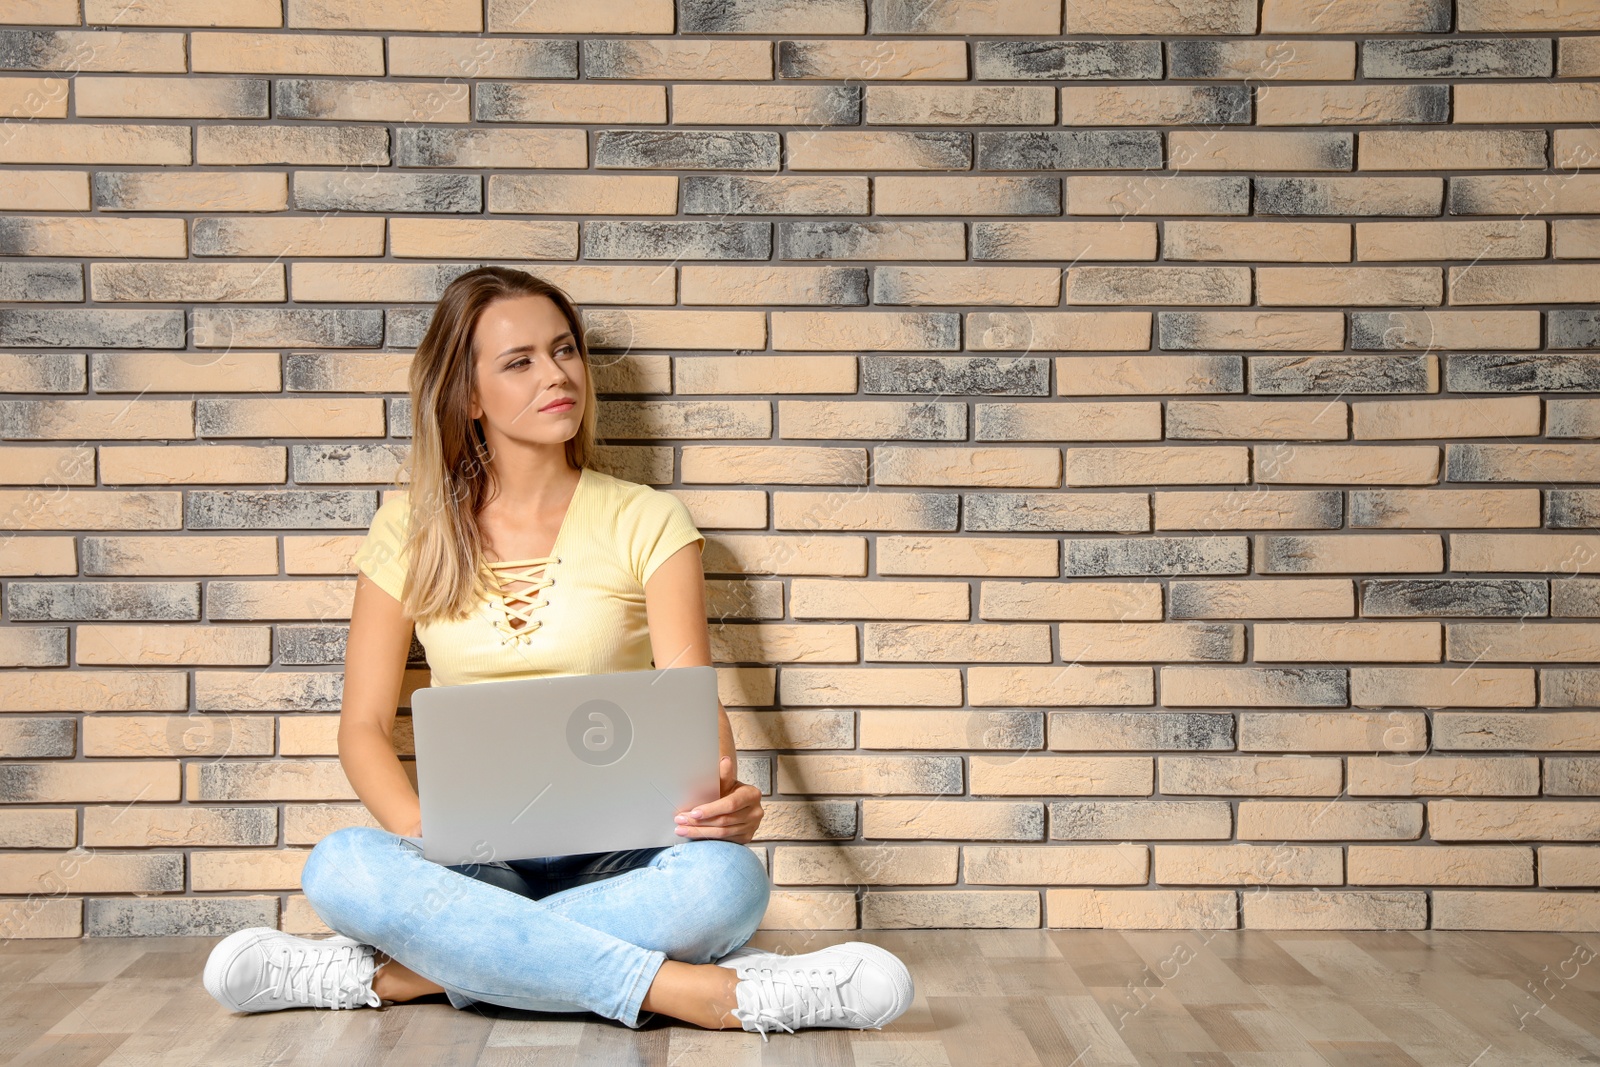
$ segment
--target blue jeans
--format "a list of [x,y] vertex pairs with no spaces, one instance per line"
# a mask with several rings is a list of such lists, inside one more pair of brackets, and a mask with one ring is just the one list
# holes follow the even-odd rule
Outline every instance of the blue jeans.
[[764,916],[771,890],[761,862],[746,845],[718,839],[691,839],[672,846],[446,867],[424,858],[420,847],[380,828],[348,827],[330,833],[310,851],[300,881],[312,909],[336,932],[373,946],[444,989],[452,1006],[459,1009],[479,1001],[532,1011],[593,1012],[638,1028],[642,1001],[663,961],[669,959],[698,964],[713,962],[746,943]]

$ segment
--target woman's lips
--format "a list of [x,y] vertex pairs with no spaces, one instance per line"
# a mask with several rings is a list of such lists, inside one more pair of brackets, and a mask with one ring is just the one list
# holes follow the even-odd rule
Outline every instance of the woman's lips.
[[555,402],[540,409],[541,413],[559,413],[568,410],[575,405],[575,400],[564,399]]

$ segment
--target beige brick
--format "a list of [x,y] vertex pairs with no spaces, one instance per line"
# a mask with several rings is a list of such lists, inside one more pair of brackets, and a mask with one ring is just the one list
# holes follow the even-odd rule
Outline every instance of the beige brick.
[[181,493],[139,492],[116,492],[101,490],[66,490],[57,488],[47,493],[37,490],[0,490],[0,530],[98,530],[181,529],[183,524]]
[[904,800],[874,799],[870,797],[862,801],[863,835],[868,838],[903,839],[925,839],[1042,840],[1044,836],[1044,812],[1042,804],[1036,801],[934,800],[928,799]]
[[545,214],[667,215],[675,214],[678,200],[678,177],[666,175],[627,176],[621,175],[491,175],[488,184],[488,211],[492,213]]
[[326,580],[246,581],[242,582],[214,580],[208,583],[206,598],[207,617],[213,620],[281,619],[286,620],[343,620],[348,618],[355,582],[351,580],[330,579]]
[[15,25],[79,25],[79,0],[13,0],[6,13],[8,23]]
[[77,629],[77,662],[86,665],[266,665],[271,661],[269,628],[248,626],[124,625],[81,624]]
[[79,117],[140,118],[267,119],[267,89],[265,81],[227,78],[178,79],[127,77],[81,77],[76,80],[76,113]]
[[1253,34],[1257,27],[1255,3],[1236,0],[1202,0],[1177,7],[1151,0],[1118,3],[1113,0],[1077,0],[1066,5],[1066,32],[1070,34],[1154,34],[1177,35],[1200,34]]
[[906,749],[1028,749],[1037,747],[1042,737],[1042,719],[1037,712],[997,712],[868,710],[861,712],[861,748]]
[[1248,929],[1315,930],[1362,930],[1385,931],[1426,929],[1428,922],[1427,896],[1420,892],[1388,892],[1332,891],[1315,889],[1308,891],[1284,890],[1273,893],[1246,893],[1243,903],[1243,925]]
[[[1563,83],[1495,85],[1464,81],[1454,87],[1454,121],[1464,123],[1593,122],[1600,118],[1600,83]],[[1595,18],[1595,26],[1600,29],[1600,18]]]
[[286,574],[356,574],[356,569],[351,559],[365,537],[359,535],[284,535],[284,569]]
[[[32,486],[91,486],[95,484],[95,457],[93,448],[84,446],[0,446],[0,484]],[[37,505],[41,508],[48,507],[46,497],[41,496]]]
[[1242,844],[1206,845],[1157,844],[1154,848],[1154,876],[1157,883],[1163,885],[1334,885],[1343,883],[1343,858],[1341,850],[1335,847],[1301,846],[1284,844],[1275,846]]
[[93,353],[89,375],[97,393],[192,393],[208,390],[228,392],[276,392],[281,389],[280,358],[276,352],[223,351],[211,353]]
[[1357,402],[1352,405],[1354,435],[1358,438],[1383,439],[1539,435],[1541,423],[1541,409],[1538,396],[1500,398],[1475,398],[1468,400],[1393,401]]
[[978,616],[987,619],[1018,619],[1098,621],[1160,620],[1162,616],[1160,586],[1143,582],[1100,582],[1078,579],[1069,583],[1053,582],[1012,582],[986,581],[981,583]]
[[1533,885],[1533,856],[1530,848],[1507,846],[1434,846],[1351,845],[1348,850],[1348,882],[1354,885]]
[[1170,707],[1216,707],[1230,705],[1262,707],[1344,706],[1345,702],[1342,671],[1336,677],[1302,669],[1278,669],[1259,667],[1194,667],[1172,666],[1161,669],[1163,703]]
[[[1237,835],[1240,839],[1301,840],[1419,839],[1423,823],[1423,804],[1403,801],[1364,801],[1337,799],[1333,801],[1266,801],[1242,800],[1239,805]],[[1430,819],[1437,838],[1436,823]]]
[[[1353,583],[1347,579],[1289,579],[1253,578],[1245,580],[1172,581],[1168,583],[1172,618],[1287,618],[1323,616],[1344,617],[1356,613]],[[1174,494],[1157,494],[1158,509],[1162,498]]]
[[130,219],[95,217],[78,218],[70,217],[29,216],[13,219],[7,234],[16,255],[112,258],[126,256],[180,258],[186,254],[186,231],[183,219]]
[[1452,567],[1461,571],[1515,572],[1535,572],[1567,575],[1600,570],[1600,536],[1551,531],[1537,534],[1470,534],[1454,533],[1450,534]]
[[[0,111],[15,119],[65,118],[67,113],[68,80],[61,78],[14,76],[0,80]],[[77,83],[81,87],[87,79],[78,78]]]
[[403,82],[327,80],[279,81],[275,89],[276,106],[280,113],[289,112],[293,117],[321,121],[421,123],[466,123],[471,117],[468,85],[462,83],[407,81]]
[[1534,671],[1517,668],[1477,668],[1353,667],[1350,672],[1351,704],[1360,707],[1534,707]]
[[969,348],[975,351],[1143,351],[1149,347],[1152,317],[1149,311],[1072,312],[973,312],[967,314],[966,327]]
[[190,800],[213,801],[246,801],[269,800],[292,801],[317,800],[348,800],[357,798],[337,759],[323,760],[236,760],[187,764],[185,779],[185,795]]
[[196,892],[251,890],[279,890],[299,888],[301,870],[311,850],[303,849],[256,849],[258,850],[196,851],[190,853],[190,887]]
[[1338,350],[1344,348],[1344,317],[1342,313],[1323,312],[1222,311],[1165,312],[1160,330],[1160,348],[1265,351],[1309,351]]
[[318,29],[462,31],[479,32],[484,29],[482,6],[475,0],[437,0],[426,5],[419,5],[401,0],[287,0],[287,26],[294,28]]
[[1358,134],[1358,155],[1361,169],[1394,171],[1443,170],[1544,169],[1548,136],[1543,131],[1457,130],[1408,130],[1404,131],[1365,131]]
[[1234,890],[1047,889],[1045,893],[1046,928],[1132,929],[1155,930],[1237,929],[1238,895]]
[[182,891],[184,858],[180,853],[118,853],[96,850],[58,853],[0,853],[0,891],[11,894],[112,893],[153,893]]
[[281,302],[287,298],[283,264],[220,264],[96,263],[89,266],[91,299],[102,302],[134,301],[139,302]]
[[[1440,711],[1434,717],[1436,747],[1446,750],[1478,750],[1488,748],[1510,748],[1550,751],[1585,751],[1595,749],[1595,738],[1600,736],[1600,723],[1592,712],[1542,712],[1537,715],[1513,711],[1458,712]],[[1571,706],[1571,697],[1547,696],[1546,703],[1558,706]]]
[[1274,85],[1257,95],[1255,122],[1261,126],[1363,125],[1395,123],[1415,123],[1440,121],[1442,117],[1436,110],[1439,99],[1428,86],[1404,85],[1356,85],[1344,86]]
[[779,704],[905,704],[953,706],[962,703],[962,675],[954,667],[787,667],[778,678]]
[[[829,892],[802,892],[775,890],[770,895],[769,904],[758,929],[795,930],[850,930],[857,929],[855,893]],[[503,3],[507,0],[492,0],[497,3]],[[526,5],[518,4],[523,10],[527,10]]]
[[97,177],[95,188],[98,206],[119,211],[281,211],[287,207],[288,185],[286,174],[262,172],[189,171],[169,173],[151,172],[102,172]]
[[1387,714],[1337,711],[1323,712],[1272,711],[1239,713],[1238,747],[1241,751],[1309,753],[1313,752],[1372,751],[1394,756],[1427,748],[1426,718],[1419,712],[1391,712]]
[[453,256],[482,256],[515,259],[576,259],[578,251],[578,228],[575,222],[553,222],[501,220],[487,221],[451,219],[395,218],[389,222],[390,253],[397,257],[443,258]]
[[225,536],[135,537],[85,537],[83,548],[85,574],[99,576],[160,576],[276,574],[278,570],[276,538],[268,536]]
[[1407,757],[1392,751],[1378,756],[1351,756],[1348,763],[1349,791],[1352,796],[1499,796],[1536,795],[1540,789],[1538,760],[1533,757]]
[[1281,222],[1216,222],[1178,219],[1165,223],[1165,254],[1168,259],[1218,261],[1264,262],[1348,262],[1351,258],[1351,226],[1347,223]]
[[[1236,371],[1238,356],[1131,355],[1127,356],[1056,357],[1057,392],[1061,394],[1097,396],[1193,394],[1225,391],[1224,378]],[[1032,417],[1050,430],[1038,435],[1047,439],[1087,440],[1106,439],[1160,439],[1160,410],[1115,403],[1065,409],[1070,412],[1094,413],[1095,419],[1045,420]],[[1051,411],[1054,406],[1026,405],[994,405],[995,412],[1023,419],[1029,411]],[[1096,425],[1106,427],[1099,432],[1083,432]],[[979,417],[990,405],[979,404]],[[1137,418],[1116,414],[1125,411]]]
[[1023,662],[1046,663],[1051,661],[1050,635],[1048,626],[1018,623],[867,622],[863,628],[862,660],[870,661],[929,663],[936,662]]
[[1141,845],[1116,845],[1042,846],[1001,846],[967,845],[962,847],[964,880],[967,884],[1014,885],[1048,885],[1144,884],[1148,878],[1150,863],[1148,847]]
[[1033,706],[1102,704],[1107,705],[1147,705],[1153,703],[1154,680],[1151,668],[1098,666],[1069,664],[1064,666],[1011,666],[1003,667],[975,666],[968,669],[968,702],[975,706]]
[[1255,446],[1254,470],[1256,481],[1264,483],[1281,482],[1327,484],[1435,484],[1440,474],[1439,448],[1434,445],[1363,445],[1333,444],[1327,445],[1292,443]]
[[1069,486],[1143,485],[1221,483],[1242,483],[1248,480],[1248,448],[1234,446],[1166,445],[1142,447],[1068,447],[1066,457],[1065,480]]
[[167,671],[12,671],[0,675],[0,711],[78,711],[85,712],[118,711],[184,710],[187,706],[188,682],[186,673]]
[[197,256],[249,256],[272,257],[325,256],[381,256],[384,249],[384,220],[380,218],[342,218],[319,216],[315,218],[202,218],[196,220],[197,232],[205,235],[194,251]]
[[104,23],[122,26],[214,26],[279,27],[283,25],[281,0],[232,0],[224,6],[204,0],[84,0],[84,21],[89,24]]
[[[1436,32],[1448,29],[1448,7],[1435,0],[1354,0],[1330,6],[1323,0],[1264,0],[1261,16],[1261,32],[1346,34],[1377,33]],[[1439,20],[1441,11],[1445,12],[1442,25]]]
[[1584,220],[1559,220],[1551,223],[1553,253],[1555,257],[1573,259],[1600,258],[1600,219]]
[[1596,193],[1600,188],[1600,174],[1565,174],[1558,177],[1478,175],[1451,177],[1451,211],[1458,214],[1495,214],[1530,215],[1588,213],[1593,211]]
[[1168,134],[1168,153],[1173,165],[1187,171],[1237,171],[1250,172],[1297,171],[1341,171],[1350,169],[1352,134],[1309,131],[1270,131],[1238,130],[1210,131],[1176,130]]
[[[47,848],[68,849],[77,845],[76,820],[76,809],[62,809],[14,808],[0,813],[0,841],[4,848]],[[10,936],[5,919],[0,918],[0,936]]]
[[84,211],[89,209],[89,176],[86,172],[35,170],[0,173],[0,202],[4,202],[11,211]]
[[190,128],[154,124],[132,125],[98,124],[13,124],[0,148],[0,163],[11,164],[41,163],[58,165],[188,165],[192,160]]
[[1040,905],[1037,891],[916,891],[895,890],[865,893],[862,900],[862,929],[955,929],[970,928],[1033,929],[1039,927]]
[[1109,796],[1150,796],[1154,787],[1154,767],[1149,757],[999,756],[969,756],[972,796],[1059,796],[1082,795]]
[[96,715],[83,722],[83,747],[86,756],[141,757],[208,757],[267,756],[273,753],[273,723],[266,717],[227,717],[191,714],[185,715]]
[[0,576],[15,577],[34,577],[50,575],[73,575],[77,573],[74,537],[10,537],[0,539]]
[[1342,765],[1339,759],[1318,757],[1226,756],[1157,756],[1160,791],[1165,795],[1334,796],[1340,792]]
[[1536,527],[1540,525],[1540,504],[1537,489],[1474,489],[1468,490],[1355,490],[1351,492],[1351,527]]
[[[1596,908],[1597,896],[1590,891],[1558,892],[1440,890],[1433,893],[1433,928],[1451,930],[1593,931],[1600,922],[1600,909]],[[1532,1005],[1543,1004],[1543,999],[1535,998],[1526,1002]]]
[[[1512,219],[1481,221],[1458,221],[1359,222],[1355,224],[1357,258],[1363,260],[1473,259],[1481,255],[1488,259],[1543,258],[1546,247],[1545,223],[1537,220]],[[1423,312],[1418,314],[1438,318],[1451,313]],[[1447,341],[1441,341],[1441,347],[1457,347]]]
[[383,400],[374,398],[316,399],[286,399],[200,400],[207,437],[379,437],[385,434]]
[[1276,491],[1257,486],[1247,491],[1235,490],[1211,492],[1156,492],[1152,494],[1154,511],[1153,528],[1157,530],[1216,530],[1334,528],[1340,524],[1337,498],[1320,491]]
[[1600,622],[1548,623],[1526,623],[1520,622],[1457,623],[1446,626],[1446,659],[1453,661],[1486,658],[1517,662],[1586,662],[1600,659]]
[[1112,175],[1068,175],[1065,182],[1067,213],[1073,215],[1116,215],[1125,226],[1129,215],[1159,216],[1175,214],[1188,215],[1243,215],[1249,212],[1249,194],[1247,180],[1236,178],[1177,175],[1154,175],[1143,177]]
[[1243,267],[1156,267],[1084,266],[1071,268],[1068,275],[1067,300],[1068,304],[1115,305],[1158,303],[1175,306],[1190,305],[1244,305],[1250,302],[1250,270]]
[[[1600,849],[1583,846],[1545,846],[1538,848],[1539,885],[1545,886],[1592,887],[1600,885]],[[1480,879],[1477,884],[1484,884],[1485,880]]]
[[1450,299],[1453,304],[1562,303],[1600,303],[1600,265],[1563,264],[1546,266],[1532,265],[1488,265],[1450,268]]
[[1321,535],[1257,534],[1255,556],[1260,562],[1257,568],[1263,573],[1310,573],[1443,572],[1443,546],[1438,534],[1347,534]]
[[36,764],[10,764],[24,769],[11,782],[7,803],[51,803],[170,802],[179,800],[180,768],[176,761],[168,760],[83,760]]
[[1291,622],[1285,623],[1259,623],[1254,627],[1256,660],[1260,662],[1437,662],[1441,659],[1442,637],[1440,623],[1430,621],[1382,622],[1347,621],[1332,623]]
[[525,0],[488,0],[488,30],[493,33],[511,32],[532,33],[569,33],[672,34],[674,30],[674,9],[670,0],[620,0],[580,7],[549,5],[528,5]]
[[1285,268],[1263,267],[1256,270],[1257,301],[1264,306],[1348,306],[1437,305],[1444,299],[1442,269],[1435,267],[1377,267]]
[[1595,840],[1600,835],[1600,824],[1594,820],[1598,802],[1591,800],[1557,800],[1540,798],[1527,800],[1470,800],[1444,799],[1427,801],[1431,837],[1439,841],[1575,841]]
[[[1152,260],[1156,257],[1157,235],[1155,222],[1122,222],[1069,221],[1065,222],[999,221],[973,223],[974,258],[990,260],[1024,260],[1037,259],[1070,261],[1079,260]],[[893,178],[878,178],[879,189]],[[884,211],[880,192],[879,212]],[[923,179],[927,182],[937,182],[941,179]]]
[[952,884],[956,882],[960,849],[955,846],[901,846],[875,844],[866,846],[776,846],[773,854],[772,877],[775,884],[819,885],[881,885]]
[[1558,47],[1557,74],[1562,77],[1579,77],[1600,75],[1600,38],[1590,36],[1560,37]]
[[193,71],[241,74],[291,74],[380,75],[384,73],[383,38],[372,36],[321,34],[261,34],[218,32],[195,32],[190,35],[190,54]]

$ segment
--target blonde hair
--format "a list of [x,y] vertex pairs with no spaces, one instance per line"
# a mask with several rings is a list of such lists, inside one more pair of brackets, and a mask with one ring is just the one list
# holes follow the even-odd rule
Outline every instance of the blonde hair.
[[592,460],[596,444],[596,395],[587,346],[577,310],[567,295],[555,285],[521,270],[491,266],[471,270],[452,281],[443,291],[410,367],[410,389],[413,438],[409,463],[409,526],[405,542],[408,564],[401,600],[407,614],[418,622],[463,617],[486,592],[483,540],[477,514],[496,493],[489,450],[480,426],[469,414],[474,382],[473,333],[483,311],[496,299],[542,294],[552,300],[568,320],[584,367],[585,402],[578,432],[564,443],[568,464],[580,470]]

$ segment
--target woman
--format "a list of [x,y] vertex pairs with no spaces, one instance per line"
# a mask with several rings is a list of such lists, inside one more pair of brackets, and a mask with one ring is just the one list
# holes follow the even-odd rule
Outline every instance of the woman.
[[231,934],[214,948],[203,975],[206,989],[232,1011],[372,1006],[443,993],[458,1010],[476,1001],[541,1011],[593,1011],[637,1028],[642,1014],[658,1013],[709,1028],[826,1027],[879,1028],[905,1011],[914,993],[910,974],[892,953],[859,941],[794,956],[741,948],[761,923],[770,892],[763,865],[748,847],[763,816],[759,790],[736,779],[737,756],[727,714],[719,701],[721,798],[675,817],[683,840],[671,846],[451,867],[429,862],[406,836],[421,836],[419,799],[390,742],[412,633],[425,645],[434,685],[711,664],[699,532],[674,496],[593,470],[596,396],[578,314],[563,291],[522,271],[485,266],[448,285],[414,358],[410,380],[414,429],[409,492],[384,503],[354,560],[359,570],[348,640],[338,747],[345,774],[382,829],[352,826],[329,833],[309,854],[300,880],[309,903],[337,936],[315,941],[260,927]]

